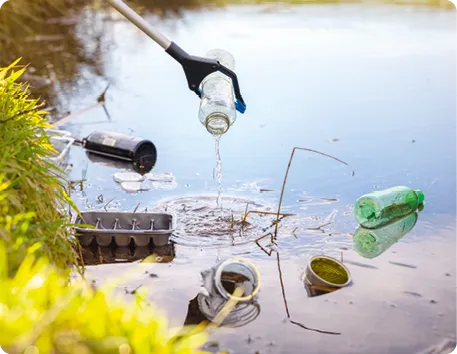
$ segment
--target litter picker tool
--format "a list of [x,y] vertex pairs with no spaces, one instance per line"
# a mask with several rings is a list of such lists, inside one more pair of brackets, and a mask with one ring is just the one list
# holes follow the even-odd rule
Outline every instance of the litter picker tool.
[[197,94],[201,98],[202,93],[200,85],[204,78],[213,73],[219,71],[232,79],[233,86],[236,99],[235,106],[240,113],[244,113],[246,109],[246,104],[243,99],[241,93],[237,76],[233,71],[221,64],[218,60],[190,55],[176,44],[168,39],[156,29],[152,27],[149,23],[121,0],[108,0],[108,3],[159,45],[173,58],[183,67],[187,80],[189,89]]

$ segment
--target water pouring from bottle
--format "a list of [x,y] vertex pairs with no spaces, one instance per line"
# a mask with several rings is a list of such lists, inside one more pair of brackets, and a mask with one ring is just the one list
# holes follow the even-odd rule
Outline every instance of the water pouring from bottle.
[[[205,77],[202,82],[201,91],[202,92],[199,113],[199,117],[200,121],[215,138],[215,143],[216,159],[217,163],[215,176],[218,182],[218,194],[217,203],[218,207],[222,208],[221,202],[222,184],[222,164],[220,154],[220,142],[221,136],[227,132],[230,127],[236,120],[236,113],[235,100],[232,79],[220,72],[215,72]],[[232,55],[226,51],[221,49],[214,49],[206,53],[205,57],[218,60],[223,65],[233,71],[235,70],[235,61]]]

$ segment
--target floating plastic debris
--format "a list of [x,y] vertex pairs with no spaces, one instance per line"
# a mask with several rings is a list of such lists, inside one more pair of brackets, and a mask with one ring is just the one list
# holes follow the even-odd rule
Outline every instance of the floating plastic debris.
[[[173,189],[177,187],[177,183],[174,181],[170,182],[152,182],[152,188],[150,189],[165,190],[169,190]],[[149,180],[148,182],[150,182]]]
[[141,174],[133,172],[121,172],[114,174],[113,178],[115,182],[119,183],[130,182],[141,182],[145,179],[144,178]]
[[395,219],[409,214],[417,210],[420,204],[424,202],[424,193],[419,190],[414,190],[405,186],[398,186],[384,190],[375,192],[362,196],[356,201],[354,209],[354,215],[359,224],[366,228],[376,228],[387,224]]
[[177,184],[175,178],[172,173],[148,173],[143,176],[141,174],[133,172],[121,172],[114,174],[113,178],[116,182],[121,184],[121,186],[125,191],[133,193],[141,191],[158,190],[167,190],[176,188]]
[[175,180],[175,178],[172,173],[147,173],[144,177],[149,180],[153,181],[168,182],[174,182]]
[[121,184],[121,188],[125,191],[131,193],[135,193],[141,191],[142,191],[142,182],[124,182],[122,183]]
[[145,177],[148,181],[152,181],[152,185],[151,189],[162,190],[168,190],[173,189],[177,187],[176,179],[172,173],[149,173],[145,175]]

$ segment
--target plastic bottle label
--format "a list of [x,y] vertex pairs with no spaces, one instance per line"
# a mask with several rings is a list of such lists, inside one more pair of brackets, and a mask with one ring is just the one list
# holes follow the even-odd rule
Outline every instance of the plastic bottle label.
[[114,139],[109,138],[105,138],[103,142],[103,145],[110,146],[115,146],[116,144],[116,140]]

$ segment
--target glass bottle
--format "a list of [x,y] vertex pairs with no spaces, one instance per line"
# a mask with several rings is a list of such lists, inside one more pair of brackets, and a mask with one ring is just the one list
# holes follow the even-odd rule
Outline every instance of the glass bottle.
[[[214,72],[206,77],[202,82],[201,88],[202,92],[199,113],[199,118],[201,122],[212,135],[221,135],[227,132],[229,128],[236,120],[236,111],[233,87],[232,80],[227,76],[220,72]],[[232,55],[226,51],[221,49],[213,49],[207,53],[205,57],[218,60],[224,66],[233,71],[235,70],[235,61]]]

